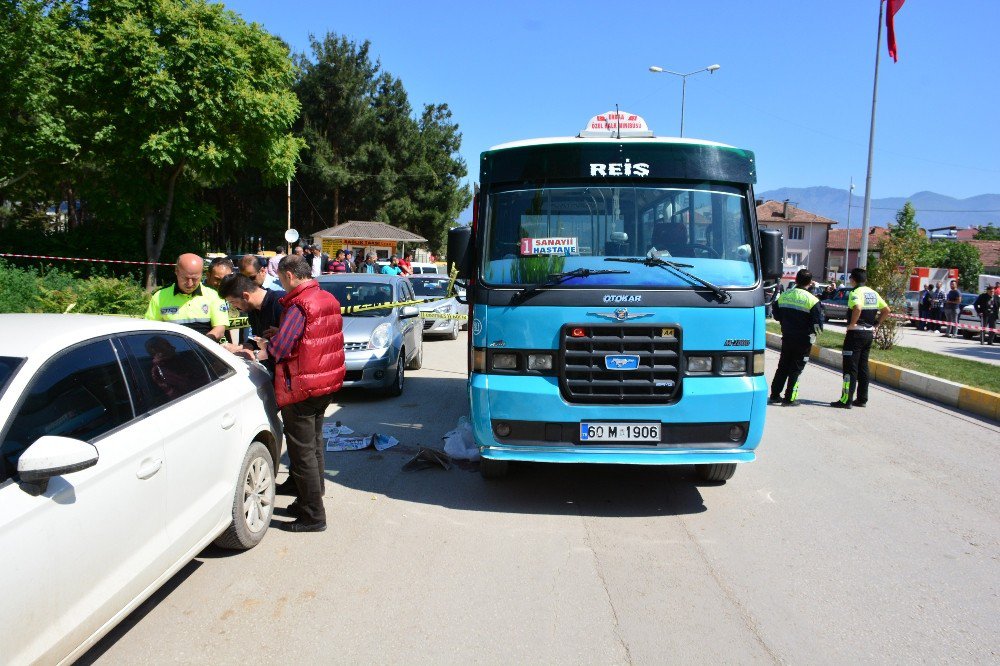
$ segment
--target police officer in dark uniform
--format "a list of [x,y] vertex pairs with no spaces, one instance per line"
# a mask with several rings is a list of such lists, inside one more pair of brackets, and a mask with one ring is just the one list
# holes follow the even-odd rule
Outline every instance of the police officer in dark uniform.
[[[867,279],[867,271],[862,268],[854,268],[849,276],[852,289],[848,298],[848,324],[842,351],[843,377],[843,386],[841,399],[830,403],[831,407],[849,410],[852,406],[865,407],[867,403],[869,379],[868,359],[876,328],[888,317],[890,310],[887,304],[877,292],[865,286]],[[856,398],[852,401],[857,390]]]
[[[776,300],[773,307],[774,318],[780,322],[782,333],[782,345],[777,369],[772,382],[769,403],[773,404],[780,403],[787,406],[796,406],[799,387],[798,380],[806,365],[815,336],[822,330],[822,308],[819,299],[808,290],[813,282],[813,276],[808,270],[802,269],[796,275],[795,288],[784,291]],[[784,399],[780,394],[785,389]]]

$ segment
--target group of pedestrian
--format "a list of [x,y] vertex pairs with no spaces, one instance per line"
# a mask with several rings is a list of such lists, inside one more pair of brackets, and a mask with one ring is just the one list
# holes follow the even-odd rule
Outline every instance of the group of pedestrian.
[[[814,283],[810,271],[803,269],[798,272],[794,288],[784,291],[776,300],[773,307],[774,317],[781,323],[782,345],[778,366],[771,385],[769,404],[798,405],[799,377],[806,366],[812,346],[823,327],[821,301],[810,290]],[[890,308],[878,293],[866,286],[867,270],[855,267],[850,273],[849,282],[851,289],[848,299],[848,324],[842,351],[842,393],[839,399],[829,403],[831,407],[842,409],[867,406],[869,395],[869,355],[875,331],[889,315]]]
[[916,328],[920,331],[929,330],[939,330],[943,323],[944,329],[943,334],[947,337],[957,337],[962,297],[955,280],[950,280],[948,291],[942,290],[940,281],[932,286],[929,282],[921,291],[918,298],[918,319]]
[[194,254],[181,254],[175,267],[176,282],[153,293],[146,315],[146,319],[176,322],[203,333],[216,342],[223,341],[231,310],[246,313],[253,334],[238,342],[222,342],[229,352],[261,362],[273,376],[276,401],[282,418],[289,461],[289,478],[277,487],[278,492],[294,495],[297,499],[286,509],[296,519],[281,523],[280,528],[293,532],[318,532],[327,529],[323,498],[325,487],[324,443],[322,433],[325,414],[334,393],[341,388],[346,371],[340,305],[335,297],[318,286],[315,270],[324,260],[321,250],[315,245],[308,256],[304,252],[286,255],[279,250],[276,261],[261,262],[254,254],[242,257],[238,273],[229,259],[214,261],[203,284],[204,259]]
[[[962,310],[962,294],[955,280],[950,280],[948,290],[943,290],[940,282],[933,284],[927,283],[918,295],[918,319],[915,327],[920,331],[940,331],[945,337],[958,338],[959,322]],[[979,339],[981,344],[992,344],[997,335],[981,329],[992,329],[996,327],[997,320],[998,300],[1000,296],[1000,283],[987,286],[972,305],[980,321]]]

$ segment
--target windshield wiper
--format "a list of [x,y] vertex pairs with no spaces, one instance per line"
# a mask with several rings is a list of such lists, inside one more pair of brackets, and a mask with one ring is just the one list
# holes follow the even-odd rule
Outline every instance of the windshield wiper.
[[553,286],[572,278],[586,278],[594,275],[611,274],[626,274],[630,272],[626,270],[594,269],[581,268],[570,271],[551,274],[542,282],[527,286],[522,289],[514,295],[513,300],[519,302],[525,300],[546,286]]
[[604,260],[609,261],[643,264],[647,266],[658,267],[675,272],[697,282],[711,290],[723,304],[730,302],[732,298],[730,292],[686,270],[686,268],[693,268],[693,265],[680,263],[663,258],[655,248],[649,251],[645,257],[609,257]]

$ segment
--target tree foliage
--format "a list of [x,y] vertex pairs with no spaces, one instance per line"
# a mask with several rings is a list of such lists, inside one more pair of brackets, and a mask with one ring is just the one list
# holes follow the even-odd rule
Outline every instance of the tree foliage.
[[989,223],[988,225],[980,226],[975,236],[975,240],[1000,240],[1000,227],[994,225],[993,223]]
[[472,197],[462,182],[467,170],[459,154],[461,135],[446,104],[428,104],[415,113],[401,80],[382,70],[367,41],[359,43],[333,33],[312,41],[309,55],[293,56],[284,42],[211,0],[0,0],[0,186],[0,245],[28,253],[147,260],[146,285],[154,283],[152,263],[184,251],[259,249],[247,239],[255,238],[268,248],[280,242],[285,226],[285,181],[293,184],[293,224],[305,234],[350,219],[379,220],[420,233],[439,251],[447,230]]
[[937,241],[927,244],[919,258],[919,265],[932,267],[951,268],[957,268],[959,272],[959,285],[961,289],[970,292],[976,292],[978,288],[978,277],[984,269],[978,250],[972,245],[968,243],[952,241]]
[[0,0],[0,81],[3,85],[0,104],[0,200],[30,193],[44,178],[48,171],[71,160],[79,148],[67,127],[77,115],[71,70],[78,55],[80,41],[74,39],[79,15],[73,3],[63,0]]
[[322,39],[311,38],[311,55],[298,58],[302,73],[295,89],[302,103],[301,133],[307,144],[303,157],[302,183],[309,196],[310,212],[318,215],[305,230],[317,231],[322,224],[334,226],[352,219],[383,221],[415,232],[427,238],[432,249],[439,250],[444,244],[447,230],[472,197],[461,181],[468,172],[459,154],[461,135],[446,104],[426,104],[419,117],[415,117],[402,81],[381,69],[380,62],[371,60],[369,41],[358,43],[330,32]]
[[[894,312],[902,312],[905,308],[905,293],[908,289],[910,276],[919,264],[918,259],[928,243],[916,220],[915,209],[908,200],[896,214],[896,224],[890,227],[889,232],[879,247],[880,254],[877,260],[869,262],[868,285],[880,293]],[[880,348],[889,349],[898,341],[899,333],[897,328],[898,320],[889,317],[877,333],[875,342]]]
[[204,220],[205,211],[193,206],[197,190],[229,181],[243,166],[252,165],[276,182],[292,175],[302,142],[289,131],[300,109],[291,88],[295,71],[286,46],[256,24],[248,24],[221,5],[199,0],[91,0],[84,32],[90,37],[83,68],[86,88],[94,94],[87,96],[86,116],[90,119],[89,130],[83,138],[89,157],[101,166],[107,189],[115,191],[127,210],[127,217],[143,224],[147,259],[152,262],[159,260],[178,200],[182,200]]

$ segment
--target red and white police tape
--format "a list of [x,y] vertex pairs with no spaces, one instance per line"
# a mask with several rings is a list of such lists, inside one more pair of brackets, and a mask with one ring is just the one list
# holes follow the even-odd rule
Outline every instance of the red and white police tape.
[[944,321],[892,313],[888,316],[898,319],[927,322],[944,326],[957,326],[955,327],[979,331],[991,332],[995,334],[1000,334],[1000,329],[959,323],[950,324]]
[[7,253],[0,253],[0,257],[22,258],[87,262],[123,264],[140,265],[174,266],[173,263],[152,262],[104,259],[82,258],[64,257],[41,255],[34,255]]

